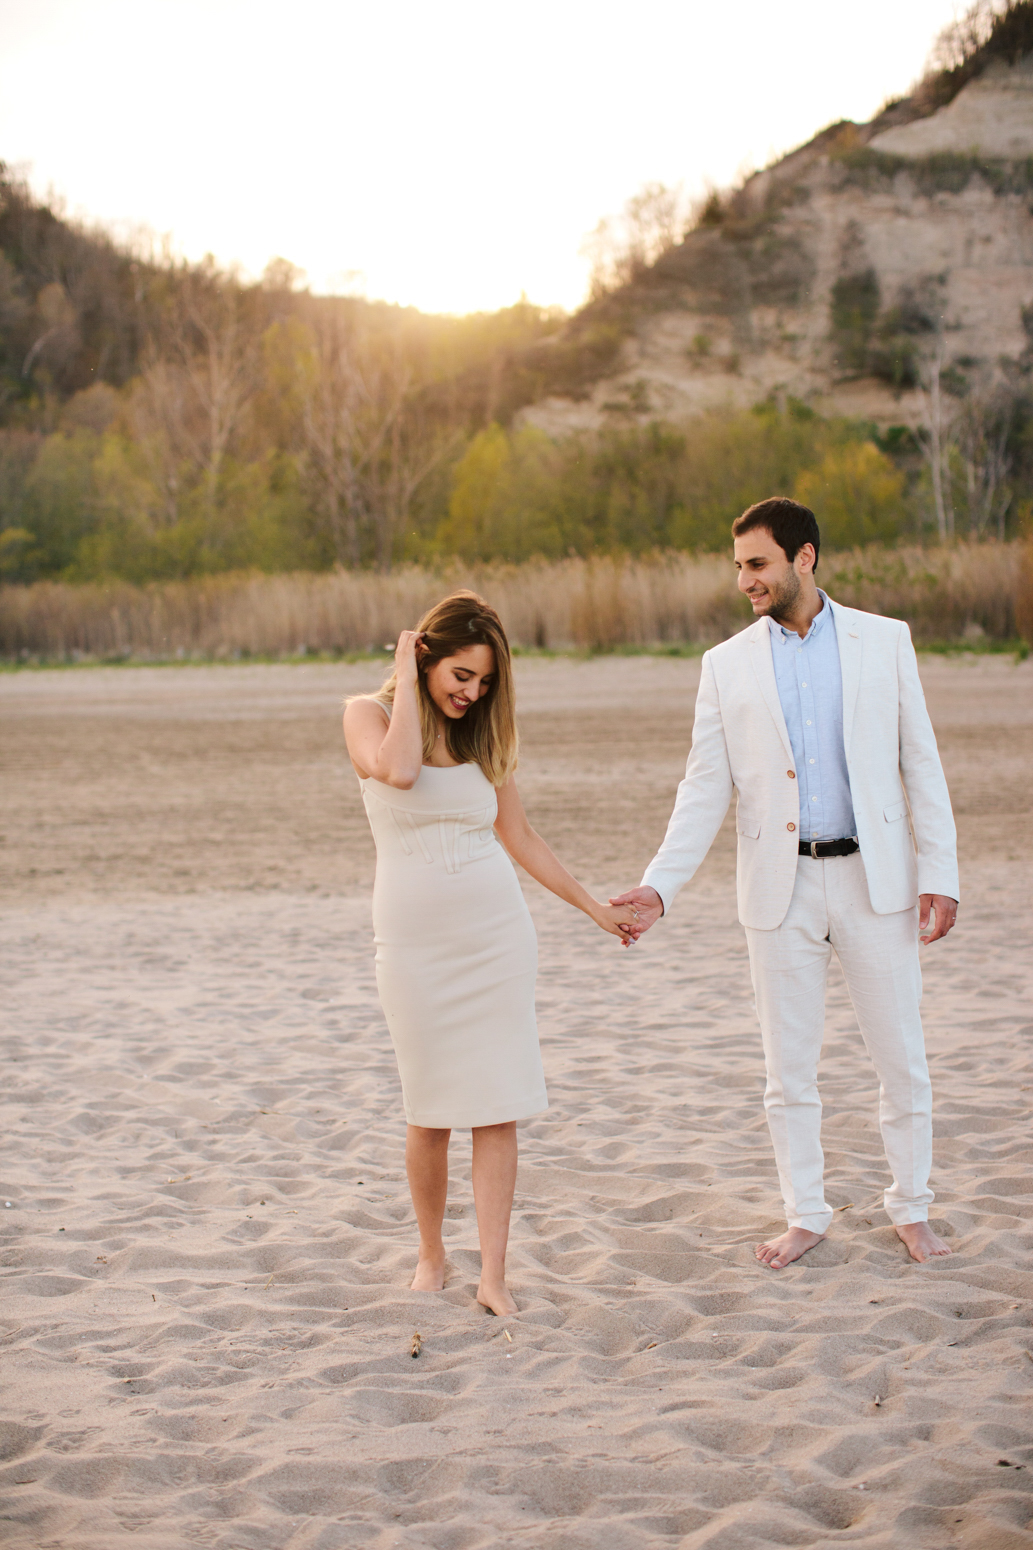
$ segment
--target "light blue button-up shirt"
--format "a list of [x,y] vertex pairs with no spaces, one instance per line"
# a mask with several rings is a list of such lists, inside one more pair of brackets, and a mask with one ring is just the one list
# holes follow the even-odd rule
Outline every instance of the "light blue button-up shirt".
[[768,617],[773,661],[778,693],[793,752],[799,788],[801,840],[825,840],[857,836],[844,747],[842,678],[835,622],[827,596],[818,589],[824,605],[803,639]]

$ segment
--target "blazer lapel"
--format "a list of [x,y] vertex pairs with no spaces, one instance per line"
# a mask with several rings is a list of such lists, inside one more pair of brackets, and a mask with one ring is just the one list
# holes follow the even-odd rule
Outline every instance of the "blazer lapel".
[[860,682],[862,650],[859,623],[856,615],[829,599],[836,628],[841,670],[844,750],[849,758],[855,709]]
[[779,697],[773,666],[770,634],[768,622],[766,618],[760,620],[750,629],[751,659],[760,690],[774,721],[790,762],[794,756]]

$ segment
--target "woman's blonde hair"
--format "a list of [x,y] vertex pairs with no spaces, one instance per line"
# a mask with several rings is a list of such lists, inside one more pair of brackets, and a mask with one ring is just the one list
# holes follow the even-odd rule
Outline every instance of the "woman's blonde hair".
[[[450,756],[459,763],[476,763],[494,787],[503,786],[516,769],[518,749],[514,690],[509,643],[497,612],[473,591],[463,590],[450,595],[429,609],[415,626],[422,636],[423,651],[418,653],[417,695],[423,734],[423,757],[429,762],[437,737],[439,720],[426,683],[427,670],[436,663],[479,643],[490,647],[494,657],[494,670],[489,688],[460,719],[445,719],[445,741]],[[369,697],[388,707],[393,704],[398,680],[394,671],[380,690]]]

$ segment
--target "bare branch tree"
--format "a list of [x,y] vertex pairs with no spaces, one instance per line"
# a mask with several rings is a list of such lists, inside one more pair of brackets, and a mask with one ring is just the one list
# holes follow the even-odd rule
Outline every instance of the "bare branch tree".
[[354,568],[360,563],[362,542],[370,518],[362,474],[381,446],[401,408],[407,381],[395,383],[385,396],[373,360],[364,361],[352,323],[342,311],[323,309],[314,316],[308,359],[303,362],[302,433],[305,456],[337,562]]
[[956,18],[940,31],[929,57],[929,69],[949,71],[957,69],[964,65],[990,38],[996,20],[1007,11],[1012,0],[975,0],[961,16]]
[[36,308],[40,321],[40,330],[27,354],[22,366],[22,376],[28,377],[38,359],[57,365],[67,360],[79,349],[81,343],[77,311],[62,284],[55,281],[45,286],[37,297]]
[[681,186],[670,188],[659,182],[647,184],[626,202],[621,216],[602,218],[582,245],[581,252],[590,262],[589,294],[595,300],[629,283],[679,241],[685,226],[687,208]]
[[1008,446],[1015,410],[1014,393],[1002,382],[977,384],[966,397],[958,414],[956,431],[958,452],[963,469],[969,536],[980,538],[995,530],[1003,539],[1005,518],[1013,493],[1006,482],[1012,466]]
[[188,449],[196,446],[196,437],[187,435],[184,428],[190,416],[189,394],[185,374],[179,365],[158,358],[153,358],[133,385],[128,408],[129,420],[159,496],[165,522],[170,525],[180,516],[181,483],[189,457]]
[[950,406],[945,404],[942,377],[945,354],[945,337],[941,319],[937,328],[935,348],[919,365],[920,392],[925,434],[919,440],[930,470],[937,530],[941,542],[954,535],[954,513],[950,495],[951,487],[949,465],[952,414]]
[[311,343],[301,367],[301,423],[303,451],[315,499],[338,563],[356,568],[368,553],[379,569],[388,570],[418,487],[460,438],[460,433],[439,428],[422,410],[412,370],[396,342],[364,333],[345,309],[322,308],[312,319]]
[[258,340],[245,315],[241,288],[209,266],[182,273],[147,342],[146,365],[132,401],[131,413],[161,487],[171,520],[176,516],[183,482],[201,482],[207,519],[212,524],[217,508],[221,473],[234,436],[238,433],[258,383]]
[[[203,445],[199,449],[205,470],[209,513],[215,512],[220,472],[232,437],[257,386],[257,344],[253,329],[246,328],[239,288],[223,280],[219,285],[204,284],[200,276],[180,290],[180,307],[182,322],[173,337],[192,392],[203,414],[205,429]],[[201,346],[198,350],[189,348],[191,330]]]
[[390,435],[377,458],[371,460],[365,482],[369,493],[369,507],[374,520],[377,567],[383,571],[390,568],[396,542],[406,526],[416,491],[437,465],[460,446],[464,438],[461,430],[437,424],[421,405],[419,396],[410,389],[400,411],[392,421]]

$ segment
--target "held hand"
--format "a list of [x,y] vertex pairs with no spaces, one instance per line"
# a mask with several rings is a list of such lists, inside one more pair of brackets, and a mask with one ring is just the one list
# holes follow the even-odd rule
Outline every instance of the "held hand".
[[411,630],[403,630],[397,639],[394,656],[396,673],[400,682],[415,682],[417,677],[417,649],[422,639],[422,634]]
[[638,914],[630,926],[625,929],[625,946],[635,941],[657,921],[663,913],[663,902],[654,888],[639,886],[609,900],[611,905],[619,907],[629,907]]
[[623,945],[629,945],[631,939],[629,933],[634,926],[639,913],[635,906],[619,906],[596,904],[592,914],[593,921],[605,931],[621,938]]
[[[921,944],[926,945],[945,936],[955,924],[957,912],[957,901],[947,896],[931,894],[922,894],[920,898],[919,932]],[[934,918],[931,924],[930,919],[931,912]]]

